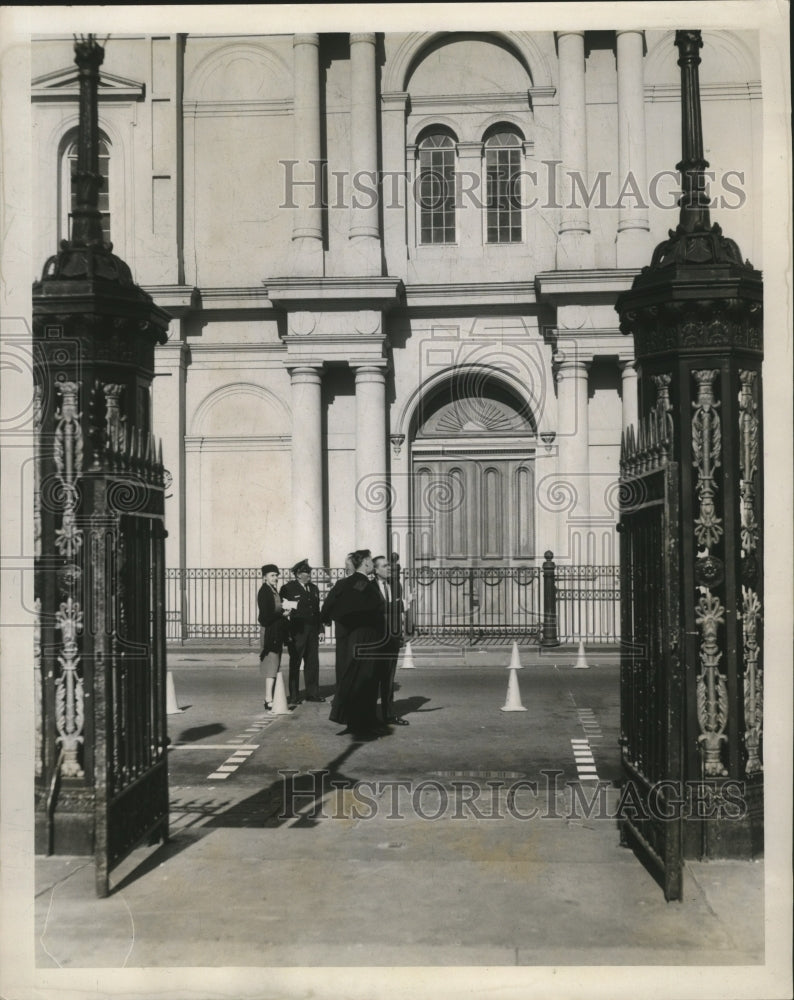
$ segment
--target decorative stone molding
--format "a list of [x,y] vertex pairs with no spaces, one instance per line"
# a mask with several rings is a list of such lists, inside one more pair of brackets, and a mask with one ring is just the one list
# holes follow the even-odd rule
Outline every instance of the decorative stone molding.
[[406,438],[406,434],[392,434],[390,437],[394,456],[399,458],[401,450]]

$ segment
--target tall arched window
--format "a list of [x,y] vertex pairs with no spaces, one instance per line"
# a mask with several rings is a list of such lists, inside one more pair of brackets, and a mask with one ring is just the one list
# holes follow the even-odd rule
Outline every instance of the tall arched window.
[[[71,236],[73,214],[76,204],[75,174],[77,167],[78,149],[76,133],[65,147],[61,163],[61,175],[62,237],[67,238]],[[110,214],[109,164],[110,160],[110,145],[106,137],[100,135],[98,143],[98,157],[99,172],[104,181],[99,192],[99,208],[101,216],[103,239],[109,244],[111,240]]]
[[450,244],[455,242],[455,143],[450,135],[442,133],[426,135],[419,145],[419,180],[420,244]]
[[487,137],[485,145],[486,169],[487,243],[513,243],[522,241],[520,173],[521,169],[521,139],[514,131],[498,131]]

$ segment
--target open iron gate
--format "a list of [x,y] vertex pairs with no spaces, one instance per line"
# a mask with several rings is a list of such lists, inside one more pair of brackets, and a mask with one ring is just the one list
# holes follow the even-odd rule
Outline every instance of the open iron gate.
[[169,813],[166,712],[164,499],[162,466],[148,446],[136,456],[127,446],[116,450],[110,443],[103,454],[107,475],[97,477],[92,484],[91,550],[88,565],[92,580],[94,660],[94,783],[96,894],[108,895],[110,872],[144,839],[167,838]]
[[623,788],[620,821],[622,842],[632,847],[663,887],[666,900],[682,898],[682,819],[684,692],[679,620],[678,465],[669,461],[665,424],[652,413],[636,439],[631,427],[621,453],[621,501],[620,518],[622,646],[620,676],[621,702],[621,757],[625,779],[633,788]]

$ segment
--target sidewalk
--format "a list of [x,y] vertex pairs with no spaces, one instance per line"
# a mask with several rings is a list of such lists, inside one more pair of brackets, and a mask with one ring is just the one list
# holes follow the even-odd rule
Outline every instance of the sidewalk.
[[[528,662],[519,675],[525,713],[502,713],[507,681],[504,650],[501,667],[398,670],[398,708],[411,723],[374,743],[354,744],[328,721],[328,705],[306,705],[262,729],[261,747],[232,781],[172,780],[172,839],[167,845],[139,850],[114,873],[115,892],[106,900],[95,899],[91,859],[39,858],[36,865],[36,956],[40,967],[193,966],[346,966],[751,965],[763,961],[763,863],[687,863],[684,902],[666,903],[659,888],[630,851],[620,846],[613,819],[569,815],[570,781],[577,784],[570,739],[581,735],[581,709],[591,709],[603,736],[590,740],[601,780],[617,778],[618,674],[614,661],[583,672],[563,663]],[[258,672],[237,653],[170,657],[180,697],[193,701],[191,727],[212,720],[196,690],[207,670],[222,669],[228,683],[256,687]],[[564,773],[550,798],[523,788],[514,793],[512,814],[505,796],[510,784],[555,768]],[[292,814],[284,808],[286,790],[279,768],[300,772]],[[323,784],[304,776],[317,769],[328,770]],[[396,807],[398,780],[412,783]],[[460,795],[474,797],[474,809],[462,807]],[[333,672],[325,668],[320,679],[327,685]],[[606,793],[611,806],[618,792]],[[541,815],[526,819],[535,806]]]

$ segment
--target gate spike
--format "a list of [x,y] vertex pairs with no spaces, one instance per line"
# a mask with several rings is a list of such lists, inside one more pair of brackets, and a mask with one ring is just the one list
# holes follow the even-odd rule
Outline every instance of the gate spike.
[[163,462],[162,439],[160,438],[158,439],[157,454],[157,465],[162,469]]

